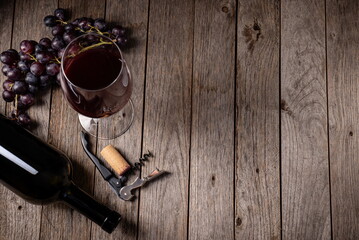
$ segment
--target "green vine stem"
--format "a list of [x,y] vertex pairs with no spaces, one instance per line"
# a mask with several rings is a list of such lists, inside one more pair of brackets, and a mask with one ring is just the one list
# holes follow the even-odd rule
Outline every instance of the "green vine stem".
[[60,19],[56,20],[56,21],[61,23],[63,25],[67,25],[68,23]]
[[101,39],[103,38],[101,38],[99,43],[94,44],[90,46],[82,48],[78,53],[81,53],[90,49],[103,45],[108,44],[106,45],[113,44],[115,43],[113,42],[106,42]]
[[30,54],[26,54],[28,55],[32,58],[30,59],[36,62],[38,61],[35,56],[34,56]]
[[61,60],[60,62],[59,58],[55,57],[54,60],[56,63],[61,64]]

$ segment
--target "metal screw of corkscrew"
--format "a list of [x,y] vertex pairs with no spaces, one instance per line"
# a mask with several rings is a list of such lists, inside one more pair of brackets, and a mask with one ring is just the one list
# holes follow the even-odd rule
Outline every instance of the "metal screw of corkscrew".
[[132,170],[140,170],[141,166],[144,166],[144,162],[149,160],[148,159],[148,158],[153,157],[155,156],[148,150],[148,152],[141,157],[139,158],[138,162],[135,162],[133,167]]

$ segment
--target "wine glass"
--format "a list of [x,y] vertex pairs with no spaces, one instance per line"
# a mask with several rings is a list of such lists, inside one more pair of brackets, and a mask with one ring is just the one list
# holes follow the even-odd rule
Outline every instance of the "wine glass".
[[112,139],[121,135],[127,131],[133,122],[134,112],[133,104],[130,98],[132,91],[132,81],[128,67],[123,57],[121,50],[111,39],[106,36],[95,33],[86,33],[71,41],[65,49],[62,58],[60,76],[61,87],[66,98],[72,108],[79,113],[79,120],[84,130],[90,134],[101,139]]

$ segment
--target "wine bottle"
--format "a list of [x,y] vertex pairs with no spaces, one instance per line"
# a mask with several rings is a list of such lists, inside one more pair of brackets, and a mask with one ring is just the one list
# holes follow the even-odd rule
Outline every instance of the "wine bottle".
[[17,124],[0,114],[0,181],[11,190],[29,202],[36,204],[46,204],[58,201],[62,201],[74,209],[78,211],[100,226],[106,232],[111,233],[117,226],[121,218],[120,214],[99,203],[75,185],[72,181],[72,164],[65,154],[44,142]]

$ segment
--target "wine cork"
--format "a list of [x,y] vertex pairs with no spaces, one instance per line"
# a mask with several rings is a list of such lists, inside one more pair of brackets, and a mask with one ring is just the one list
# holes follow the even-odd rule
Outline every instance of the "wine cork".
[[123,157],[112,145],[109,145],[104,148],[103,148],[101,152],[100,152],[102,156],[105,160],[110,166],[116,174],[121,175],[122,175],[130,169],[131,167],[128,163]]

